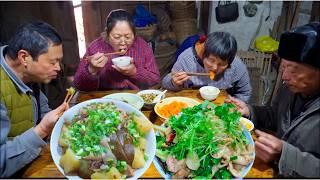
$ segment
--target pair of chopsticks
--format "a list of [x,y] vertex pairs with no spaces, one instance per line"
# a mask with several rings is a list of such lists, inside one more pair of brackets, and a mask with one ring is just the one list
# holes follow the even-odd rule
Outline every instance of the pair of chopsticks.
[[67,89],[67,93],[65,98],[64,101],[65,102],[69,104],[72,98],[75,93],[75,89],[72,87],[71,87]]
[[208,76],[211,74],[209,73],[199,73],[191,72],[187,72],[185,73],[189,76]]
[[[67,93],[63,103],[67,102],[65,103],[69,104],[72,98],[75,93],[75,89],[72,87],[71,87],[67,89]],[[63,111],[61,112],[59,112],[58,116],[60,117],[65,112]]]
[[200,73],[190,72],[186,72],[188,76],[210,76],[210,78],[212,81],[215,77],[215,73],[212,71],[209,72],[211,73]]
[[[121,51],[120,51],[109,53],[104,53],[104,56],[108,56],[117,54],[122,55],[126,54],[127,51],[125,50]],[[92,56],[88,56],[84,59],[87,60],[91,59]]]

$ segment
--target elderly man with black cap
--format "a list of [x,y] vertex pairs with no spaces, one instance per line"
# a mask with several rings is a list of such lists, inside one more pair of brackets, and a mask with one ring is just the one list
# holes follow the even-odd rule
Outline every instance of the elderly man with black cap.
[[313,22],[284,33],[281,37],[278,53],[282,60],[281,67],[283,70],[282,78],[283,82],[279,90],[278,95],[270,107],[264,106],[254,106],[246,105],[243,101],[230,97],[231,102],[235,104],[240,112],[252,120],[258,130],[255,131],[258,137],[255,142],[256,156],[266,162],[274,162],[278,164],[279,174],[285,177],[320,177],[320,93],[320,22]]

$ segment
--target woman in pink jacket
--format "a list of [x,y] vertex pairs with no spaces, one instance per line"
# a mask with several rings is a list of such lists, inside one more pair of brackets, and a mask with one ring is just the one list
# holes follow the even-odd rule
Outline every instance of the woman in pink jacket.
[[[74,84],[79,90],[86,91],[90,91],[114,89],[144,89],[154,85],[160,82],[160,74],[151,48],[142,38],[135,36],[135,28],[132,17],[127,11],[119,9],[121,10],[114,10],[108,15],[106,23],[106,32],[102,33],[102,36],[92,42],[87,49],[82,61],[80,63],[77,71],[75,75]],[[126,56],[133,57],[129,65],[125,67],[120,67],[113,65],[111,59],[121,55],[114,55],[104,56],[105,53],[117,52],[119,51],[124,51]]]

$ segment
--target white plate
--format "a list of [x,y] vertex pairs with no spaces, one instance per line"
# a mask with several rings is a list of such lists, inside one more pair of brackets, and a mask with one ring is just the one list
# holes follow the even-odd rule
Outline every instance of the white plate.
[[[82,179],[78,176],[66,176],[62,167],[61,167],[59,162],[62,155],[62,150],[60,146],[58,144],[59,136],[60,138],[61,129],[64,123],[64,119],[72,119],[76,113],[77,114],[78,114],[80,109],[88,105],[89,104],[96,102],[104,102],[102,103],[112,102],[120,109],[126,112],[134,112],[138,115],[143,117],[146,118],[144,114],[126,103],[123,102],[118,100],[108,99],[94,99],[86,101],[85,101],[76,105],[69,109],[61,116],[57,122],[54,127],[51,135],[50,146],[51,155],[55,164],[61,173],[70,179]],[[147,145],[145,153],[148,157],[148,159],[144,167],[136,170],[135,169],[134,176],[130,178],[128,179],[136,179],[142,176],[147,169],[148,169],[152,162],[154,158],[156,149],[156,143],[155,134],[153,129],[151,129],[151,130],[146,136],[147,141]]]
[[[162,177],[166,179],[171,179],[172,174],[169,172],[164,170],[161,164],[161,160],[156,156],[153,162],[156,168]],[[242,177],[245,177],[248,173],[253,165],[254,161],[254,160],[249,164],[247,165],[241,173]],[[243,131],[246,138],[248,139],[249,143],[250,144],[254,146],[254,142],[252,137],[248,130],[244,129],[244,131]],[[255,157],[255,150],[253,153],[253,157]]]
[[159,109],[164,105],[172,103],[173,101],[182,102],[186,103],[187,105],[187,107],[192,107],[201,103],[196,100],[191,98],[183,97],[168,97],[170,98],[166,98],[162,100],[158,103],[155,105],[154,110],[158,116],[166,120],[167,118],[161,114],[159,113]]
[[114,94],[107,95],[102,98],[107,98],[114,99],[122,101],[126,103],[125,101],[127,101],[127,103],[136,108],[139,110],[143,107],[144,103],[144,100],[139,96],[135,94],[129,93],[112,93]]

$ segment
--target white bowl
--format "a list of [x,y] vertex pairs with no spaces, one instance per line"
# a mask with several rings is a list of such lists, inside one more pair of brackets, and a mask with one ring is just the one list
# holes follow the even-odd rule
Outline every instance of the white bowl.
[[242,117],[241,116],[239,120],[240,122],[248,131],[252,131],[254,129],[254,125],[253,122],[246,118]]
[[114,94],[107,95],[102,98],[105,98],[114,99],[122,101],[129,104],[130,105],[138,109],[139,110],[143,107],[144,103],[144,100],[139,96],[135,94],[131,93],[112,93]]
[[[60,117],[52,131],[50,143],[50,149],[52,158],[55,164],[61,173],[69,179],[81,179],[79,176],[75,175],[66,176],[62,167],[59,162],[62,155],[62,149],[59,145],[58,142],[63,124],[64,124],[65,119],[72,119],[76,113],[77,115],[80,109],[90,104],[95,102],[99,102],[103,103],[112,102],[120,109],[128,113],[132,113],[133,112],[142,117],[147,118],[142,112],[123,102],[118,100],[108,99],[94,99],[85,101],[76,105],[69,109]],[[128,179],[137,179],[143,175],[149,167],[154,159],[156,148],[156,143],[155,134],[153,128],[146,134],[147,144],[145,153],[148,158],[144,167],[141,168],[134,171],[133,176]]]
[[[149,89],[147,90],[143,90],[138,92],[137,95],[138,95],[143,98],[142,95],[151,94],[159,95],[159,94],[163,92],[159,90],[155,90]],[[149,103],[144,100],[144,107],[147,109],[152,109],[155,105],[155,104],[159,102],[153,103]],[[161,100],[165,98],[165,93],[163,96],[162,94]]]
[[129,65],[132,58],[128,56],[119,56],[121,57],[114,58],[112,59],[112,63],[117,66],[120,67],[124,67]]
[[206,100],[210,100],[209,101],[213,100],[217,98],[220,92],[221,91],[217,88],[213,86],[204,86],[199,89],[201,97]]

